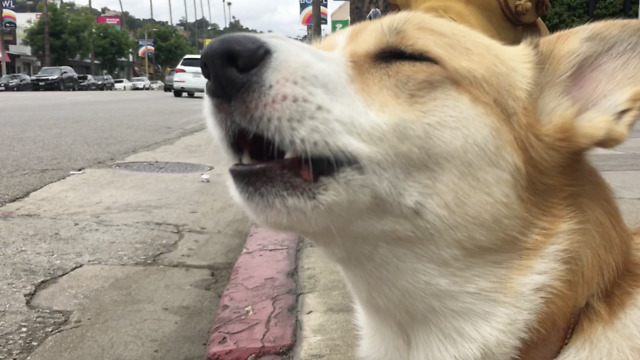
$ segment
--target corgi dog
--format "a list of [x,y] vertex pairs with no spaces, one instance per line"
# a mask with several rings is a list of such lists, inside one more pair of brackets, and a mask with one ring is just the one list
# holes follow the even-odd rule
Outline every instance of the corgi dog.
[[640,23],[636,20],[599,22],[508,46],[456,22],[419,12],[404,11],[373,21],[360,23],[311,45],[273,34],[239,34],[220,37],[202,52],[202,71],[208,80],[204,111],[210,129],[233,164],[229,170],[229,189],[251,217],[267,227],[297,233],[315,242],[340,269],[353,296],[359,336],[359,358],[369,360],[640,360],[640,243],[637,232],[625,226],[610,189],[585,155],[592,147],[610,148],[624,141],[640,112]]

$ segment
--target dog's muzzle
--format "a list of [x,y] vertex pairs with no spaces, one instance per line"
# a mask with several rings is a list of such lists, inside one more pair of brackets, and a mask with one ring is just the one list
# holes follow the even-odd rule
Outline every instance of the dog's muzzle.
[[265,42],[255,36],[244,34],[232,34],[222,36],[209,44],[201,54],[201,67],[203,75],[208,79],[207,90],[208,95],[216,99],[231,100],[250,87],[259,78],[272,53]]

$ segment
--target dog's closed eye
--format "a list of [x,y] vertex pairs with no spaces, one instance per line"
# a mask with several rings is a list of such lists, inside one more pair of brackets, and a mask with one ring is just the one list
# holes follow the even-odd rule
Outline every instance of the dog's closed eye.
[[375,57],[378,62],[386,63],[397,62],[426,62],[436,64],[438,62],[429,56],[421,53],[408,51],[403,49],[397,48],[393,48],[389,49],[385,49],[379,52]]

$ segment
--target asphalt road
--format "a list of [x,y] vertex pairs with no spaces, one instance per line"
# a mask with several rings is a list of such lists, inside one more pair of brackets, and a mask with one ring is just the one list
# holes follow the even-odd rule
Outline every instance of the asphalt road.
[[151,149],[204,128],[201,112],[202,97],[190,98],[175,98],[172,94],[159,91],[93,92],[22,92],[0,93],[0,206],[21,198],[42,187],[68,176],[70,172],[90,167],[109,166],[111,162],[146,149]]

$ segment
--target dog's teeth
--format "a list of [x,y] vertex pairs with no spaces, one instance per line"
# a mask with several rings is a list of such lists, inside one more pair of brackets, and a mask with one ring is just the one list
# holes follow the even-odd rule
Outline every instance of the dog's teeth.
[[252,164],[252,160],[248,150],[245,150],[245,151],[243,154],[241,162],[246,165]]
[[294,158],[297,156],[292,152],[286,152],[285,157],[284,155],[284,159],[289,159]]

